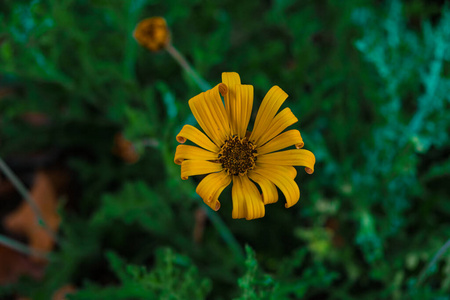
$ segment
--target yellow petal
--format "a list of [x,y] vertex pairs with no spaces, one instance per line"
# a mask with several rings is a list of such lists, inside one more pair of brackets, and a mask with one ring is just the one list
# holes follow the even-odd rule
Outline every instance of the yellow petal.
[[297,171],[295,167],[291,166],[283,166],[286,170],[289,176],[294,180],[297,175]]
[[232,213],[232,218],[235,219],[245,218],[247,214],[247,209],[245,204],[245,200],[243,196],[243,189],[241,181],[237,179],[240,176],[233,176],[232,197],[232,202],[233,206]]
[[204,93],[205,101],[208,106],[210,111],[214,114],[214,118],[217,118],[217,125],[222,125],[221,130],[225,131],[226,134],[224,136],[230,136],[230,126],[228,117],[221,98],[220,93],[223,96],[227,94],[228,90],[227,86],[221,83],[217,85],[212,89]]
[[199,175],[212,173],[221,171],[222,169],[222,164],[199,160],[186,160],[182,162],[181,167],[181,177],[183,180],[187,180],[189,176]]
[[224,84],[219,84],[213,88],[194,97],[189,100],[189,105],[194,116],[204,131],[218,147],[221,147],[226,139],[230,136],[230,127],[224,106],[223,105],[219,92],[227,91],[227,88],[222,85]]
[[250,139],[253,143],[257,140],[266,132],[274,117],[277,112],[281,106],[288,96],[282,89],[277,86],[273,86],[269,91],[264,98],[262,102],[256,117],[252,133],[251,134]]
[[289,108],[284,108],[280,113],[275,116],[264,134],[260,135],[262,136],[254,142],[258,145],[263,145],[270,140],[275,137],[285,129],[289,126],[297,122],[298,120]]
[[233,208],[232,217],[236,219],[237,218],[245,218],[248,220],[264,217],[265,211],[264,204],[262,200],[259,192],[255,185],[251,182],[247,176],[233,176],[233,187],[232,192],[233,204]]
[[[235,72],[222,72],[222,83],[226,85],[229,91],[224,95],[225,107],[228,118],[230,120],[233,120],[232,115],[233,108],[230,106],[234,106],[236,103],[237,94],[236,91],[237,86],[241,85],[239,74]],[[236,123],[231,121],[231,131],[232,135],[237,134],[237,128],[235,127]]]
[[301,149],[292,149],[294,150],[289,150],[277,152],[261,155],[257,157],[257,163],[265,164],[269,164],[289,166],[305,166],[306,173],[312,174],[314,171],[315,157],[313,153],[307,150]]
[[269,204],[274,203],[278,201],[278,192],[274,184],[266,178],[257,173],[256,173],[252,170],[251,169],[248,173],[249,178],[256,182],[260,186],[262,193],[262,199],[264,204]]
[[221,171],[221,172],[209,174],[199,183],[196,189],[197,194],[201,197],[206,204],[216,211],[220,208],[220,202],[217,200],[223,190],[229,185],[231,181],[231,177],[225,171]]
[[208,137],[196,128],[190,125],[185,125],[177,136],[176,138],[179,143],[185,143],[187,139],[188,140],[192,141],[194,143],[203,148],[217,153],[220,150],[218,146],[213,143]]
[[232,125],[233,132],[239,136],[237,137],[244,138],[246,134],[251,114],[253,102],[253,86],[249,85],[235,85],[236,95],[236,99],[231,100],[230,107],[231,110],[230,115],[230,121]]
[[174,161],[176,164],[181,165],[182,161],[187,160],[185,159],[201,160],[205,161],[210,160],[216,160],[218,157],[218,153],[214,153],[200,148],[195,146],[185,145],[178,145],[176,151]]
[[244,192],[245,197],[247,206],[247,215],[246,219],[249,220],[264,217],[265,213],[265,209],[260,192],[259,191],[253,182],[251,182],[248,176],[239,176],[243,184]]
[[279,135],[261,147],[256,149],[259,155],[269,153],[286,148],[293,145],[298,149],[302,148],[304,144],[301,136],[299,130],[289,130]]
[[300,196],[300,192],[298,187],[296,183],[289,175],[286,171],[286,169],[281,166],[271,165],[259,165],[252,171],[266,178],[275,184],[282,192],[285,195],[286,201],[285,207],[288,208],[292,206],[298,202]]

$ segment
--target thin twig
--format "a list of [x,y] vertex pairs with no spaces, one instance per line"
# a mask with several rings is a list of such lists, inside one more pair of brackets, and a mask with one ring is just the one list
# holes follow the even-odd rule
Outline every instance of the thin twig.
[[422,271],[419,276],[419,278],[415,286],[417,287],[422,283],[426,276],[428,272],[436,263],[441,257],[450,247],[450,238],[439,250],[435,255],[431,261]]
[[184,57],[176,48],[171,45],[169,45],[164,49],[166,49],[168,53],[172,55],[172,56],[183,68],[191,77],[203,91],[205,91],[211,89],[211,86],[200,76],[197,73],[190,65]]
[[56,243],[58,240],[56,233],[52,229],[48,227],[43,218],[41,211],[32,197],[24,185],[8,166],[0,156],[0,168],[1,170],[9,180],[13,184],[17,190],[27,202],[30,206],[34,213],[37,219],[40,226],[45,229],[48,234],[53,238]]
[[45,253],[31,248],[26,245],[14,240],[0,234],[0,244],[19,252],[29,256],[33,256],[45,259],[49,258],[47,257],[49,256]]

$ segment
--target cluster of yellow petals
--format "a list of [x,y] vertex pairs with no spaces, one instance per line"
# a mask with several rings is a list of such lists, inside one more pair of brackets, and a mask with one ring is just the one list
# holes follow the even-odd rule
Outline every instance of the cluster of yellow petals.
[[[247,130],[253,106],[253,86],[241,84],[239,74],[232,72],[222,74],[222,82],[213,88],[196,96],[188,101],[192,112],[204,133],[190,125],[185,125],[176,138],[179,143],[184,143],[189,140],[199,146],[178,145],[175,155],[175,163],[181,165],[181,179],[186,180],[189,176],[209,174],[198,185],[196,191],[208,206],[217,211],[220,207],[219,197],[223,190],[232,182],[233,219],[244,218],[248,220],[263,217],[265,213],[265,205],[279,201],[277,187],[284,194],[286,201],[285,207],[290,207],[298,202],[300,195],[299,189],[295,179],[297,172],[293,166],[304,166],[307,173],[312,174],[314,170],[315,158],[314,154],[307,150],[301,149],[304,145],[300,132],[294,129],[283,132],[286,128],[298,121],[289,108],[278,111],[288,96],[282,89],[277,86],[272,87],[263,99],[255,120],[253,131],[249,134]],[[230,139],[236,136],[240,138],[246,137],[256,148],[256,155],[255,166],[243,175],[229,175],[219,161],[219,154],[222,146]],[[296,149],[278,151],[294,145]],[[223,103],[221,96],[225,99]]]
[[142,20],[136,27],[133,35],[139,44],[145,47],[151,51],[158,51],[163,49],[167,47],[170,43],[170,32],[168,28],[167,24],[164,18],[160,17],[152,17]]

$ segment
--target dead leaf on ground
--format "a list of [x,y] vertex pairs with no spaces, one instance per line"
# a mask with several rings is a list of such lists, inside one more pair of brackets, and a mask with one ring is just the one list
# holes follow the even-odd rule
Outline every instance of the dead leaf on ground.
[[331,218],[328,218],[325,224],[325,228],[332,234],[332,242],[334,246],[339,248],[344,246],[345,242],[343,238],[339,233],[339,231],[340,223],[338,219],[333,217],[329,217]]
[[30,111],[25,113],[24,113],[21,115],[21,119],[25,121],[31,125],[37,126],[41,126],[48,125],[50,122],[50,120],[48,116],[43,113]]
[[117,133],[114,137],[114,145],[112,151],[114,154],[122,158],[126,162],[131,164],[136,163],[139,159],[139,155],[136,150],[132,142],[131,142],[124,137],[122,133]]
[[14,93],[14,89],[10,88],[0,88],[0,99],[10,95]]
[[[48,252],[52,250],[54,245],[54,240],[44,228],[38,224],[38,221],[34,212],[27,201],[23,201],[19,207],[3,220],[4,225],[6,229],[13,233],[27,237],[29,242],[29,246],[34,249],[43,252]],[[58,195],[48,175],[43,171],[38,171],[36,175],[30,194],[36,205],[40,210],[43,218],[48,227],[55,233],[60,225],[60,217],[57,213],[58,200],[57,202]],[[39,257],[34,256],[30,258],[35,262],[43,263],[46,261]]]
[[24,275],[28,275],[36,279],[42,278],[44,271],[44,267],[42,264],[38,264],[32,261],[24,255],[12,249],[6,247],[0,244],[0,285],[10,284],[16,282],[20,276]]
[[[72,285],[70,284],[68,284],[60,288],[56,291],[53,294],[51,299],[54,300],[66,300],[69,298],[65,297],[70,294],[72,294],[76,292],[76,288]],[[32,300],[31,298],[22,296],[18,296],[17,295],[16,300]]]
[[72,294],[76,292],[76,288],[72,285],[70,284],[66,284],[68,285],[63,286],[53,293],[52,300],[63,300],[68,299],[65,297],[69,294]]
[[202,240],[205,228],[205,225],[207,220],[207,216],[204,208],[198,208],[195,212],[195,225],[193,233],[193,238],[196,243],[200,243]]
[[15,188],[14,187],[10,182],[5,180],[0,177],[0,194],[1,196],[6,198],[7,197],[3,195],[8,195],[13,193],[15,192]]

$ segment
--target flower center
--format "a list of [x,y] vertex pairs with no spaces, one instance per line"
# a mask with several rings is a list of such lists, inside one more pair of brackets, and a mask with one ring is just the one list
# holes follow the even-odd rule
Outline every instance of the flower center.
[[241,139],[237,136],[233,136],[225,142],[221,149],[219,153],[219,161],[223,167],[229,175],[245,175],[247,171],[255,167],[256,155],[255,145],[254,145],[245,137]]

